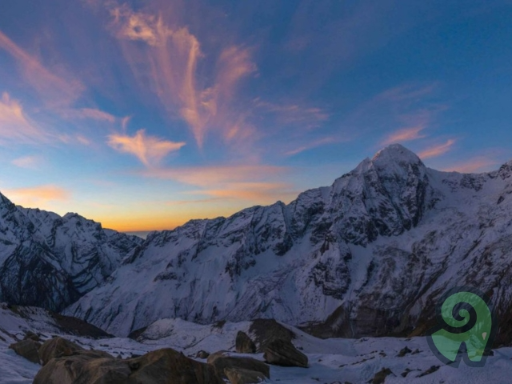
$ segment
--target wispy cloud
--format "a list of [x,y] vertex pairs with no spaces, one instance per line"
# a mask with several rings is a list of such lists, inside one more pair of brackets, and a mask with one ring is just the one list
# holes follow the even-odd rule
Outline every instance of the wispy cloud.
[[208,204],[213,202],[217,202],[221,200],[225,200],[225,198],[221,197],[212,197],[210,198],[201,199],[187,200],[176,200],[168,201],[164,202],[165,205],[174,206],[190,205],[203,204]]
[[385,138],[381,143],[383,146],[395,143],[405,142],[415,140],[426,137],[425,135],[420,133],[426,128],[423,126],[417,126],[419,127],[406,128],[398,130],[392,133]]
[[76,100],[85,88],[78,80],[70,77],[63,78],[48,69],[36,58],[26,52],[0,31],[0,48],[8,52],[16,61],[24,79],[40,94],[41,98],[45,103],[55,107],[69,105]]
[[339,141],[332,137],[327,137],[311,141],[307,144],[298,147],[294,149],[290,150],[286,152],[285,153],[286,156],[292,156],[311,149],[316,148],[323,145],[334,143]]
[[404,84],[387,90],[378,95],[377,99],[390,101],[392,102],[409,103],[420,101],[427,96],[428,96],[439,86],[435,83],[419,86],[416,84],[410,83],[408,84]]
[[361,133],[385,132],[384,137],[378,142],[379,146],[388,145],[392,143],[410,141],[424,138],[428,136],[427,131],[431,133],[438,123],[440,114],[449,107],[437,99],[435,92],[437,88],[437,84],[418,84],[414,83],[399,86],[384,90],[360,105],[343,123],[347,126],[353,126]]
[[325,109],[317,107],[313,107],[296,103],[297,104],[281,104],[271,103],[258,98],[254,100],[255,105],[258,109],[262,109],[266,113],[271,113],[276,115],[276,120],[282,124],[293,124],[305,128],[313,128],[317,127],[329,119],[330,116]]
[[23,156],[25,157],[20,157],[13,160],[10,162],[14,165],[21,168],[32,169],[38,169],[42,162],[42,160],[40,157],[36,156]]
[[44,142],[48,142],[50,139],[50,135],[40,128],[24,113],[22,105],[18,100],[12,99],[8,93],[4,93],[0,99],[0,141],[7,141],[19,143],[25,143],[34,144]]
[[68,109],[60,111],[61,116],[65,118],[72,119],[89,119],[110,122],[108,123],[112,123],[116,122],[116,117],[104,111],[98,109],[90,108],[83,108],[79,109]]
[[40,185],[42,186],[12,189],[4,189],[2,192],[12,201],[16,204],[26,207],[44,207],[46,203],[54,201],[65,201],[69,199],[70,193],[66,189],[53,185]]
[[[120,40],[139,41],[146,43],[145,47],[138,44],[124,45],[125,56],[137,78],[145,85],[150,78],[150,86],[168,112],[176,112],[187,122],[191,129],[199,147],[203,146],[208,131],[215,129],[226,139],[230,140],[239,135],[247,135],[238,112],[233,109],[231,103],[236,94],[236,88],[240,81],[257,69],[251,61],[248,49],[235,46],[231,46],[222,50],[217,58],[216,69],[213,86],[205,87],[198,84],[197,71],[199,60],[203,57],[199,41],[186,27],[172,28],[167,25],[161,15],[155,15],[132,11],[127,5],[112,9],[114,33]],[[147,61],[142,62],[138,59],[142,56],[147,57]]]
[[183,167],[182,168],[150,169],[140,172],[143,176],[174,180],[191,185],[210,188],[216,185],[239,182],[244,182],[248,180],[267,180],[287,173],[287,168],[283,167],[268,165],[229,165],[215,166],[211,166]]
[[286,199],[291,196],[295,197],[297,193],[293,190],[291,185],[283,181],[283,177],[290,171],[284,167],[265,165],[228,165],[224,166],[217,166],[191,167],[172,169],[149,169],[141,173],[145,176],[172,180],[199,188],[188,193],[204,195],[220,198],[227,198],[249,200],[258,203],[264,203],[273,202],[279,199]]
[[479,156],[463,162],[457,163],[443,169],[445,171],[449,172],[454,171],[462,173],[472,173],[488,171],[492,167],[498,165],[498,161],[494,159],[484,156]]
[[448,139],[446,143],[433,146],[426,149],[420,152],[418,155],[421,159],[424,159],[436,157],[446,153],[450,150],[455,143],[456,141],[452,139]]
[[273,182],[260,183],[248,182],[243,183],[228,183],[221,189],[207,189],[194,192],[195,193],[203,194],[220,198],[228,198],[260,202],[265,203],[275,202],[277,199],[287,200],[291,197],[296,197],[298,193],[292,190],[291,185],[287,183]]
[[146,136],[145,130],[140,130],[133,136],[121,134],[113,134],[108,137],[108,144],[117,151],[127,153],[134,155],[145,165],[149,167],[155,166],[159,164],[163,158],[171,152],[177,151],[186,144],[183,142],[174,142],[165,140],[152,136]]

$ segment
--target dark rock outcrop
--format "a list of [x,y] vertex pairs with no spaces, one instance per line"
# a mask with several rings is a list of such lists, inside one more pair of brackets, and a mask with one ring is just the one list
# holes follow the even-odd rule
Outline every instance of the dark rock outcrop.
[[290,341],[280,340],[275,340],[266,346],[263,357],[267,363],[275,365],[286,366],[294,366],[306,368],[308,367],[308,360],[307,356],[295,348],[295,347]]
[[236,352],[239,353],[255,353],[256,351],[256,347],[254,343],[251,339],[246,333],[242,331],[238,331],[236,338],[235,344]]
[[254,335],[255,341],[258,347],[257,350],[259,352],[263,352],[267,346],[267,345],[276,340],[280,340],[291,341],[295,336],[293,332],[273,319],[257,319],[252,322],[249,330],[250,334]]

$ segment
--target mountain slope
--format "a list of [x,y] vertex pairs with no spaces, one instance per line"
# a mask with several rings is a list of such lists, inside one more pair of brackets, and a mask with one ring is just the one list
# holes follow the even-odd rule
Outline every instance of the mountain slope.
[[129,236],[110,230],[103,229],[100,224],[84,218],[76,214],[69,213],[62,217],[54,213],[42,211],[38,209],[26,209],[15,205],[0,193],[0,300],[14,304],[41,306],[51,310],[58,311],[74,302],[81,296],[103,282],[120,264],[123,259],[133,253],[142,240],[133,236]]
[[310,323],[317,324],[310,330],[327,335],[353,336],[396,334],[408,332],[434,318],[435,299],[452,286],[467,284],[493,294],[499,313],[508,311],[512,296],[510,264],[512,241],[512,162],[504,165],[498,171],[484,174],[445,173],[426,168],[418,157],[400,145],[393,145],[381,151],[372,159],[366,159],[354,170],[336,180],[332,186],[306,191],[288,205],[279,202],[267,207],[251,207],[226,218],[191,221],[176,230],[152,233],[137,252],[115,271],[107,283],[94,289],[68,308],[64,313],[79,317],[114,334],[125,335],[160,318],[177,317],[202,323],[209,323],[220,320],[240,321],[260,317],[274,318],[294,325]]

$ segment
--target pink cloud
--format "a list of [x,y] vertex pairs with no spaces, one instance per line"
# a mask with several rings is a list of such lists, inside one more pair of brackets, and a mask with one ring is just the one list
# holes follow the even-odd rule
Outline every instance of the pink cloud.
[[25,156],[23,157],[17,158],[11,161],[12,164],[16,166],[21,168],[32,169],[37,169],[43,161],[40,157],[36,156]]
[[214,198],[248,200],[257,203],[268,203],[291,198],[296,197],[297,192],[293,190],[291,185],[283,181],[283,177],[289,172],[288,168],[266,165],[224,165],[220,166],[205,166],[159,169],[155,168],[146,170],[141,173],[143,176],[174,180],[181,183],[199,187],[189,193],[193,194],[210,196]]
[[433,83],[421,86],[414,84],[406,84],[395,87],[387,90],[378,95],[378,99],[382,100],[386,100],[394,102],[407,102],[418,101],[431,94],[437,87],[437,83]]
[[249,181],[264,180],[282,175],[287,172],[287,168],[277,166],[265,165],[223,165],[219,166],[206,166],[158,169],[159,168],[149,169],[142,172],[143,176],[175,180],[183,183],[201,187],[212,188],[229,183],[237,183]]
[[268,102],[258,99],[255,100],[255,107],[262,109],[267,113],[272,113],[276,115],[279,122],[283,124],[292,124],[306,128],[313,128],[328,120],[330,116],[324,109],[317,107],[313,107],[305,105],[295,104],[277,104]]
[[106,112],[102,111],[98,109],[90,108],[84,108],[80,109],[72,109],[62,110],[60,114],[64,117],[70,119],[74,118],[83,119],[89,119],[110,122],[108,123],[113,123],[116,121],[116,117]]
[[4,93],[0,99],[0,141],[9,141],[19,143],[24,143],[35,144],[43,142],[48,142],[51,140],[51,136],[40,128],[24,113],[22,105],[18,100],[12,99],[8,93]]
[[381,145],[388,145],[393,143],[397,143],[415,140],[426,137],[420,133],[425,129],[425,126],[416,126],[418,127],[407,128],[398,130],[388,135],[386,139],[382,141]]
[[286,157],[287,156],[292,156],[311,149],[324,145],[337,142],[339,141],[332,137],[325,137],[327,138],[323,138],[316,140],[312,141],[307,144],[301,146],[292,150],[285,152]]
[[4,49],[16,60],[24,78],[40,95],[43,101],[53,107],[68,105],[78,98],[84,89],[84,87],[78,80],[68,77],[64,78],[60,77],[48,69],[38,60],[17,45],[3,33],[0,30],[0,49]]
[[144,130],[139,130],[134,136],[130,136],[121,134],[113,134],[109,136],[108,144],[117,151],[127,153],[134,155],[146,166],[151,167],[157,165],[166,156],[171,152],[177,151],[186,144],[183,142],[175,142],[164,140],[151,136],[146,136]]
[[[111,12],[113,18],[112,27],[115,35],[122,41],[126,59],[136,77],[146,88],[148,76],[150,80],[150,86],[168,112],[177,113],[188,123],[199,147],[203,146],[206,135],[210,131],[218,133],[228,141],[238,137],[250,137],[250,126],[244,123],[240,113],[233,109],[232,102],[236,94],[236,89],[240,81],[256,70],[256,66],[251,61],[248,49],[232,46],[223,49],[217,58],[216,71],[213,84],[208,87],[198,85],[197,65],[203,56],[199,41],[186,27],[172,28],[165,22],[162,16],[133,11],[126,6],[114,8]],[[147,45],[133,44],[133,41],[143,42]]]
[[421,159],[425,159],[439,156],[449,151],[455,143],[456,141],[452,139],[449,139],[446,143],[427,148],[419,153],[418,155]]

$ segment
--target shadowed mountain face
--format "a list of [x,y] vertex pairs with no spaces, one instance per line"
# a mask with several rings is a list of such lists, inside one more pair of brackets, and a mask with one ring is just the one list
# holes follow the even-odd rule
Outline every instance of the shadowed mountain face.
[[[381,151],[372,159],[366,159],[354,170],[336,180],[332,186],[306,191],[288,205],[279,202],[267,207],[251,207],[229,217],[210,220],[194,220],[172,231],[150,233],[144,244],[115,271],[105,284],[94,289],[68,308],[64,313],[79,317],[114,334],[126,335],[163,317],[177,317],[203,323],[225,320],[238,321],[262,317],[273,318],[292,324],[309,324],[309,330],[324,336],[351,336],[405,334],[417,328],[417,333],[426,330],[434,316],[435,301],[449,288],[459,285],[472,285],[492,295],[504,328],[512,296],[512,274],[509,269],[512,245],[512,163],[504,164],[498,171],[484,174],[445,173],[426,168],[417,156],[400,145],[393,145]],[[504,330],[497,337],[505,337]]]
[[124,235],[111,230],[102,229],[101,225],[75,214],[68,213],[63,218],[56,214],[35,209],[27,209],[16,206],[0,194],[0,300],[14,304],[39,306],[50,310],[59,311],[74,302],[84,294],[103,282],[120,264],[124,257],[130,256],[143,241],[137,237]]

